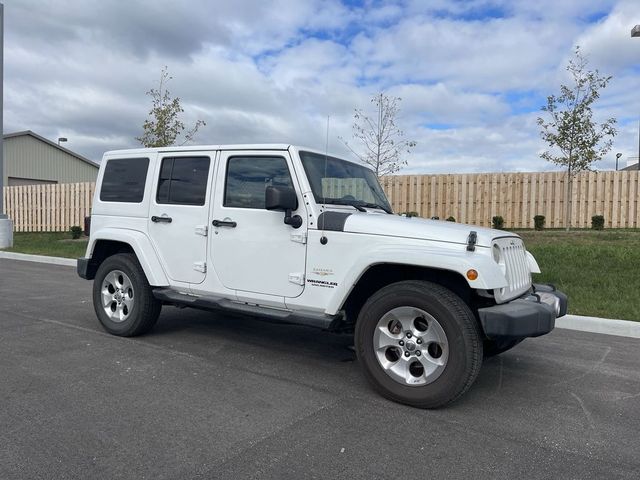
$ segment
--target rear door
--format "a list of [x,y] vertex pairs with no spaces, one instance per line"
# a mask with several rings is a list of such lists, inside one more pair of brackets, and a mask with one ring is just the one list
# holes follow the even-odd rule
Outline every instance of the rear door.
[[171,281],[197,284],[204,281],[207,267],[206,263],[208,211],[210,202],[210,187],[215,157],[213,152],[160,153],[157,183],[150,207],[148,230],[155,248]]

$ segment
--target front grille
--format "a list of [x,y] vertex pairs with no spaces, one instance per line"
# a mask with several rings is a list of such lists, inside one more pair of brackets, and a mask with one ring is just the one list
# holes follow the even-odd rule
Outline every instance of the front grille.
[[495,290],[495,298],[498,304],[521,295],[529,289],[531,285],[531,277],[530,270],[526,255],[526,250],[521,239],[513,237],[510,238],[502,238],[494,240],[494,244],[500,249],[501,256],[500,263],[504,270],[508,285],[504,288]]

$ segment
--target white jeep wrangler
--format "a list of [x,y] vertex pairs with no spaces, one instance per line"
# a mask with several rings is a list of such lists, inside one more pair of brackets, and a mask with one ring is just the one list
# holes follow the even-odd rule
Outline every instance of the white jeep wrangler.
[[93,281],[93,304],[99,321],[108,332],[123,336],[141,335],[153,327],[163,305],[189,306],[209,310],[238,312],[275,321],[306,325],[339,332],[353,333],[357,356],[369,381],[385,397],[414,406],[429,408],[445,405],[462,395],[476,379],[484,356],[501,353],[526,338],[547,334],[567,309],[567,297],[549,285],[532,285],[531,274],[540,270],[517,234],[442,221],[395,216],[374,173],[365,167],[305,148],[286,145],[234,145],[125,150],[106,153],[100,167],[91,218],[90,238],[85,258],[78,259],[79,276]]

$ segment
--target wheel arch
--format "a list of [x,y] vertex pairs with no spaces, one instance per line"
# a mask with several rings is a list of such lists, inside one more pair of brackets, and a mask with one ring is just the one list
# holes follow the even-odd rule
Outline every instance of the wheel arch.
[[368,298],[383,287],[405,280],[424,280],[440,285],[450,290],[460,297],[466,304],[471,306],[473,296],[472,289],[466,280],[459,272],[431,267],[392,263],[383,263],[370,266],[358,280],[340,307],[345,313],[347,322],[354,322],[360,310]]
[[[406,272],[414,279],[425,278],[435,283],[440,283],[447,279],[454,278],[455,289],[459,288],[466,292],[463,284],[471,290],[487,290],[505,287],[507,283],[506,277],[486,247],[478,247],[478,251],[470,252],[455,245],[443,243],[433,246],[410,245],[406,246],[386,245],[372,248],[360,255],[344,275],[333,292],[326,309],[326,313],[335,314],[340,311],[364,277],[389,268],[390,274],[400,270]],[[476,270],[478,276],[473,280],[466,278],[465,273],[472,269]]]
[[133,231],[123,231],[115,229],[103,229],[92,234],[87,251],[87,256],[90,260],[87,272],[87,278],[92,279],[101,263],[107,258],[118,253],[130,253],[135,255],[143,270],[150,285],[155,286],[165,286],[169,284],[168,280],[149,238],[141,232]]

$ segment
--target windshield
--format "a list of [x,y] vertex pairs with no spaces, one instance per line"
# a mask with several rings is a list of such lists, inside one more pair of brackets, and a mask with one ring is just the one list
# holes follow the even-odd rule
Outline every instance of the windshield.
[[379,205],[383,210],[392,211],[390,206],[374,172],[363,166],[333,157],[315,153],[300,151],[300,157],[311,186],[314,197],[317,203],[371,206]]

